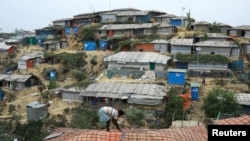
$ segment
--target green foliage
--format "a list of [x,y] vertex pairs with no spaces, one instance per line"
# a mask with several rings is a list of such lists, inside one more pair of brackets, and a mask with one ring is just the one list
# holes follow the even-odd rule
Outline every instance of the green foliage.
[[55,115],[50,118],[50,119],[45,122],[44,121],[43,119],[44,124],[51,126],[60,127],[66,127],[66,125],[68,122],[65,116],[66,115],[59,114],[57,115]]
[[[2,115],[2,113],[6,107],[7,103],[6,105],[6,102],[0,102],[0,115]],[[0,90],[1,90],[1,89],[0,88]],[[4,91],[4,93],[5,93],[5,92]]]
[[10,101],[12,101],[16,99],[16,94],[12,92],[8,93],[8,94]]
[[64,74],[70,71],[70,69],[68,67],[64,66],[62,66],[61,69],[62,73]]
[[86,79],[87,75],[87,73],[83,71],[76,70],[72,70],[72,74],[75,78],[77,81],[81,81],[85,79]]
[[[200,54],[199,55],[199,62],[202,63],[228,63],[230,62],[229,58],[222,55],[216,54],[216,55]],[[178,61],[183,62],[196,62],[197,60],[198,54],[185,54],[177,53],[176,56],[175,56]]]
[[192,20],[190,11],[187,13],[188,23],[186,27],[186,30],[189,31],[191,30],[191,26]]
[[55,80],[50,80],[50,82],[48,86],[46,87],[50,90],[53,89],[58,87],[58,86]]
[[158,25],[155,25],[151,27],[152,36],[153,35],[155,35],[156,34],[158,29]]
[[63,114],[69,114],[70,110],[70,108],[66,107],[68,108],[65,108],[63,112],[65,113]]
[[84,67],[87,63],[84,58],[87,58],[87,54],[85,52],[75,53],[69,53],[65,52],[58,54],[50,53],[46,52],[44,55],[44,58],[47,58],[58,57],[62,63],[64,65],[68,68],[71,69]]
[[69,53],[63,52],[65,53],[58,54],[59,59],[63,61],[61,62],[65,62],[63,64],[67,66],[70,69],[80,68],[85,66],[88,63],[83,59],[86,57],[86,53],[77,53],[71,54],[73,53]]
[[144,112],[141,110],[135,107],[131,107],[126,109],[126,114],[127,120],[130,125],[134,127],[140,127],[144,126],[143,120],[141,119],[144,119],[145,115],[144,117]]
[[16,56],[16,54],[12,54],[8,56],[11,58],[14,59]]
[[7,126],[9,126],[10,129],[14,123],[18,123],[16,125],[16,127],[13,133],[15,136],[16,137],[18,136],[20,140],[25,141],[41,141],[50,133],[46,132],[49,130],[53,130],[54,128],[61,127],[66,127],[67,120],[66,120],[65,116],[58,114],[60,115],[54,116],[53,115],[50,119],[48,118],[44,118],[40,120],[36,121],[29,120],[28,123],[22,124],[18,121],[22,118],[18,116],[13,117],[9,123],[4,123],[0,125]]
[[11,81],[12,87],[11,89],[13,90],[16,90],[17,86],[17,81],[15,79],[12,83]]
[[[131,39],[125,40],[123,40],[118,43],[119,48],[116,50],[119,51],[121,47],[126,46],[135,46],[133,45],[139,44],[145,42],[150,42],[160,37],[153,35],[152,36],[148,36],[144,38],[135,40],[129,40]],[[156,29],[157,31],[157,26]]]
[[45,68],[44,68],[41,73],[42,76],[46,79],[47,78],[49,73],[49,69]]
[[82,107],[78,107],[74,109],[71,110],[74,111],[72,117],[71,124],[70,122],[70,127],[74,128],[87,129],[93,129],[97,128],[98,119],[98,115],[96,110],[88,109]]
[[92,59],[91,58],[90,63],[94,66],[98,64],[97,60],[97,56],[95,54]]
[[42,133],[42,125],[43,125],[41,121],[40,120],[38,121],[28,121],[28,123],[26,124],[22,124],[18,123],[15,131],[13,132],[16,134],[23,137],[23,140],[28,141],[37,141],[42,140],[45,136],[46,135]]
[[202,38],[204,42],[205,41],[208,40],[208,36],[206,32],[205,32]]
[[219,23],[214,22],[211,24],[209,24],[209,31],[212,33],[219,33],[220,32],[220,28]]
[[9,111],[7,112],[12,113],[16,110],[16,106],[11,104],[9,106]]
[[94,82],[88,81],[79,81],[79,82],[68,85],[64,86],[64,88],[69,88],[75,86],[82,87],[80,88],[85,88],[92,83]]
[[166,83],[161,81],[162,82],[156,82],[155,84],[163,86],[167,85],[166,84]]
[[50,92],[48,91],[46,91],[41,94],[42,99],[46,100],[44,101],[49,100],[50,94]]
[[48,58],[52,57],[56,55],[54,52],[45,52],[44,54],[44,58]]
[[184,112],[183,109],[183,102],[184,102],[182,98],[176,94],[180,94],[172,88],[171,88],[169,92],[168,93],[168,101],[166,105],[165,112],[166,110],[167,116],[165,117],[165,121],[168,127],[169,126],[170,126],[172,122],[172,119],[177,120],[185,119],[186,115],[182,113]]
[[215,88],[214,90],[208,92],[208,94],[206,98],[203,99],[204,103],[202,107],[203,110],[205,110],[205,114],[210,118],[215,118],[219,112],[229,114],[231,114],[239,111],[240,107],[240,106],[237,102],[235,95],[235,93],[231,92],[230,91],[219,88]]
[[81,33],[80,33],[82,37],[83,40],[86,41],[91,40],[89,41],[94,40],[95,40],[95,32],[94,34],[95,27],[91,26],[87,27],[82,27],[81,29]]

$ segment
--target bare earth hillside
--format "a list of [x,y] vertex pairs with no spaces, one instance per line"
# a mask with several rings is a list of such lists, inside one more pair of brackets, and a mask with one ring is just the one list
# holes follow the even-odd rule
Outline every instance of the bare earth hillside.
[[[14,115],[21,115],[23,123],[27,122],[26,111],[26,104],[35,101],[41,101],[41,95],[37,87],[37,86],[19,91],[15,91],[14,93],[16,97],[15,100],[5,102],[7,106],[5,108],[0,116],[0,118],[7,119]],[[135,80],[128,78],[123,78],[115,77],[111,79],[108,79],[103,72],[104,68],[103,62],[103,58],[114,53],[115,52],[109,51],[86,51],[87,56],[88,56],[86,60],[88,63],[84,70],[90,74],[89,78],[93,76],[99,80],[97,81],[105,81],[109,82],[110,81],[114,82],[118,81],[135,82]],[[199,101],[195,101],[192,103],[193,107],[193,111],[191,115],[189,115],[189,120],[199,120],[201,121],[204,117],[203,113],[200,108],[202,104],[204,98],[210,90],[218,86],[219,78],[206,78],[206,85],[202,86],[202,90]],[[49,114],[54,115],[62,114],[64,109],[79,106],[79,103],[70,103],[62,101],[60,98],[55,96],[50,98],[53,103],[49,108]],[[58,69],[60,68],[60,64],[51,65],[47,63],[42,63],[37,67],[32,69],[16,71],[12,73],[29,74],[33,74],[39,77],[46,86],[49,84],[49,81],[44,79],[44,78],[41,74],[44,68],[53,68]],[[248,90],[248,86],[240,82],[235,83],[235,78],[223,80],[227,82],[223,87],[230,90],[237,92],[246,91]],[[68,48],[62,49],[55,51],[55,53],[63,53],[61,52],[75,53],[81,51],[81,45],[77,44],[73,39],[69,39],[70,41]],[[38,46],[30,46],[28,47],[23,47],[19,48],[19,51],[14,62],[19,57],[27,53],[34,51],[42,51],[42,48]],[[69,85],[77,81],[71,76],[73,75],[67,74],[65,81],[58,81],[58,84],[61,86]],[[181,29],[178,29],[178,34],[173,38],[184,38],[188,36],[193,36],[194,32],[187,32]],[[93,56],[96,56],[98,64],[93,67],[90,62],[90,61]],[[9,110],[10,105],[15,107],[16,110]],[[189,78],[188,82],[189,81],[196,81],[196,78]],[[8,89],[4,88],[5,92],[6,91],[12,92]],[[197,81],[201,83],[200,77]],[[195,34],[200,34],[199,32]]]
[[[7,106],[4,110],[0,118],[8,118],[12,116],[13,115],[19,115],[23,118],[22,119],[21,121],[25,122],[27,121],[26,108],[26,104],[27,104],[34,101],[38,101],[42,103],[41,98],[41,94],[38,89],[38,86],[33,86],[33,87],[18,91],[14,91],[15,96],[16,96],[15,100],[10,101],[6,102]],[[106,51],[90,51],[85,53],[89,56],[86,59],[87,63],[88,62],[86,67],[85,70],[89,72],[90,75],[92,71],[95,74],[100,74],[103,69],[103,57],[107,56],[113,53],[114,52]],[[12,73],[23,74],[32,74],[40,78],[43,83],[46,87],[49,83],[49,81],[44,78],[41,74],[44,68],[53,68],[58,70],[59,69],[61,64],[57,64],[51,65],[47,63],[41,63],[38,67],[26,70],[19,70]],[[70,103],[62,101],[60,98],[55,96],[56,97],[51,97],[50,99],[53,103],[49,108],[49,112],[51,115],[55,115],[62,114],[64,109],[79,106],[79,104],[77,103]],[[19,48],[18,53],[14,61],[17,61],[17,58],[27,53],[29,53],[35,51],[42,51],[42,48],[38,46],[29,46],[31,47],[26,48],[28,47]],[[73,76],[69,74],[65,76],[67,78],[63,81],[58,81],[57,83],[62,87],[76,82],[76,81]],[[67,48],[56,51],[54,52],[57,53],[63,53],[61,52],[74,53],[78,52],[80,51],[76,48]],[[95,57],[96,55],[98,64],[92,68],[92,66],[90,62],[90,60],[94,55]],[[9,112],[9,108],[8,108],[10,105],[15,106],[15,110]],[[9,92],[7,93],[11,93],[11,91],[7,88],[3,88],[3,90]],[[5,96],[8,97],[8,95]]]

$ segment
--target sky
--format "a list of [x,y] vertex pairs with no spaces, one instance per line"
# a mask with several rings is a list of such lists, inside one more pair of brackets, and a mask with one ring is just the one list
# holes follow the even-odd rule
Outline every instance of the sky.
[[110,10],[121,8],[133,8],[141,10],[155,10],[178,16],[185,16],[189,10],[191,14],[191,17],[195,19],[196,22],[201,21],[206,21],[210,23],[217,22],[221,22],[233,26],[246,25],[250,25],[250,17],[247,15],[250,14],[250,0],[237,0],[239,1],[231,0],[3,0],[0,5],[0,32],[14,32],[16,28],[19,30],[21,29],[31,31],[48,26],[55,20],[65,18],[72,18],[76,15],[86,13]]

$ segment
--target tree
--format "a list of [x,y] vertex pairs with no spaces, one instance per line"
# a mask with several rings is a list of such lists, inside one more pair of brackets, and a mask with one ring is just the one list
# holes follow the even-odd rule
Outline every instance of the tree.
[[203,100],[204,102],[202,109],[205,110],[205,114],[208,116],[206,117],[215,118],[219,112],[223,113],[230,114],[237,112],[240,110],[240,105],[237,101],[235,95],[236,94],[227,90],[225,90],[221,88],[216,88],[208,93],[207,97]]
[[220,31],[219,23],[214,22],[211,24],[209,24],[208,28],[209,26],[209,31],[212,33],[219,33]]
[[95,40],[95,36],[94,31],[95,27],[90,26],[88,27],[82,27],[81,32],[81,33],[83,40],[87,41],[89,40],[92,41],[90,40]]
[[167,126],[170,126],[172,122],[172,119],[176,120],[180,120],[185,119],[185,116],[183,112],[184,112],[183,109],[183,102],[184,102],[182,98],[180,96],[176,95],[180,93],[176,92],[172,87],[168,93],[168,100],[167,102],[165,112],[166,110],[167,116],[166,115],[165,119]]
[[151,29],[152,35],[156,35],[158,28],[158,26],[156,25],[154,26],[152,26]]
[[192,21],[190,9],[188,13],[187,12],[188,23],[186,27],[186,30],[190,31],[191,29],[191,25]]
[[204,34],[202,38],[203,42],[204,41],[208,40],[208,35],[205,31]]

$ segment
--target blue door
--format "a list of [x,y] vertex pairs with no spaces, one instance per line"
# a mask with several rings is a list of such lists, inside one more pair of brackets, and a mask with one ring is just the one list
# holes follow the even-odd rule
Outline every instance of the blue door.
[[194,100],[198,100],[199,96],[199,87],[192,87],[191,90],[191,99]]

